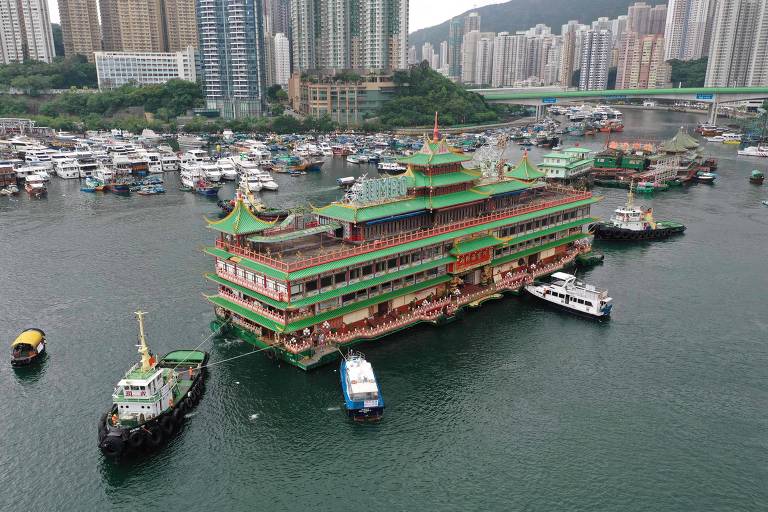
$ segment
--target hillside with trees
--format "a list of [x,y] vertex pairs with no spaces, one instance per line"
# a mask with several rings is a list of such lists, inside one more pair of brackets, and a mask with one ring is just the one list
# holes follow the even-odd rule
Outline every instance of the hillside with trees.
[[684,87],[703,87],[705,82],[708,59],[707,57],[700,58],[702,59],[687,61],[673,60],[669,61],[671,68],[671,82],[675,88],[680,84]]
[[442,125],[491,123],[500,120],[499,112],[489,105],[482,96],[467,90],[434,71],[424,61],[421,65],[412,66],[408,71],[397,71],[394,75],[397,91],[394,98],[383,105],[378,113],[378,120],[385,127],[429,126],[433,121],[435,112],[439,111]]
[[[510,0],[504,3],[496,4],[468,10],[458,17],[463,17],[472,12],[478,12],[481,16],[481,30],[487,32],[499,32],[506,31],[512,33],[518,30],[524,30],[534,26],[538,23],[543,23],[551,27],[554,33],[559,33],[562,25],[571,20],[578,20],[583,23],[590,23],[600,17],[614,18],[620,15],[626,15],[628,7],[637,0]],[[449,19],[441,24],[413,32],[409,37],[409,44],[415,46],[418,52],[424,42],[430,42],[437,48],[441,42],[448,39]],[[668,3],[664,0],[645,0],[650,5],[655,5]]]
[[68,89],[72,87],[83,88],[97,88],[97,77],[95,65],[87,62],[85,57],[78,55],[68,58],[58,57],[51,63],[33,61],[0,65],[0,92],[12,87],[23,91],[31,95],[35,95],[46,89]]

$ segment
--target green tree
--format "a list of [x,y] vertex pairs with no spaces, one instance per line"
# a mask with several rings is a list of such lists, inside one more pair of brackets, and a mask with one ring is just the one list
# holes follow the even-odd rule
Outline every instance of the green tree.
[[671,80],[674,86],[682,85],[682,87],[703,87],[705,82],[706,72],[708,60],[706,56],[704,58],[689,61],[673,60],[668,61],[671,67]]

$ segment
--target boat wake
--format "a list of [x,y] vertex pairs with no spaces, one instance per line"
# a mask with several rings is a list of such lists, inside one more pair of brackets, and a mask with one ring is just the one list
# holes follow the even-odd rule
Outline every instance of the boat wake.
[[249,417],[250,420],[253,421],[254,421],[259,418],[259,414],[251,414]]
[[325,410],[328,411],[338,411],[342,408],[338,406],[334,407],[329,407]]

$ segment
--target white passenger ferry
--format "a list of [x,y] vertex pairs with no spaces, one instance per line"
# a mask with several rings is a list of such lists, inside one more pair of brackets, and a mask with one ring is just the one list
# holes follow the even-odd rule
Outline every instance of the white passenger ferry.
[[574,313],[594,318],[609,318],[612,308],[612,299],[605,290],[598,290],[593,286],[577,280],[575,276],[562,272],[557,272],[551,275],[551,281],[547,283],[535,283],[524,288],[532,295],[558,307]]

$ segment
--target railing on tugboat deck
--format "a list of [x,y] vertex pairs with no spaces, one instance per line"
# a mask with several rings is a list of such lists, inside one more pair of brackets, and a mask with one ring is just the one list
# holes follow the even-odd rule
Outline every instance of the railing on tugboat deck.
[[391,247],[482,224],[558,206],[576,201],[592,198],[592,193],[587,191],[579,191],[556,185],[548,185],[546,190],[565,193],[568,197],[546,201],[536,201],[524,206],[496,211],[463,221],[439,226],[364,243],[355,247],[339,250],[289,263],[270,257],[256,251],[227,243],[222,240],[216,240],[216,247],[285,272],[291,272],[333,261]]

